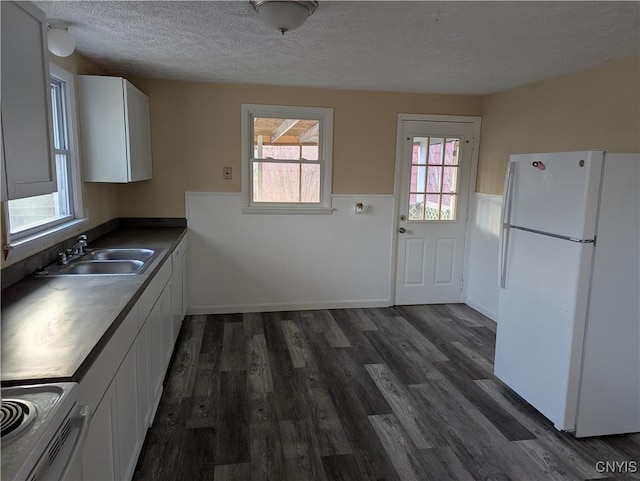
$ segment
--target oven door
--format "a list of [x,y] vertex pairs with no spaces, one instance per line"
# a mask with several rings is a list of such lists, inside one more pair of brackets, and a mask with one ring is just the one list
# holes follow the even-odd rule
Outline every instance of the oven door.
[[91,415],[89,406],[80,406],[76,403],[69,413],[42,455],[36,466],[28,477],[27,481],[36,480],[40,481],[51,480],[57,481],[61,480],[76,481],[82,479],[81,454],[89,428]]

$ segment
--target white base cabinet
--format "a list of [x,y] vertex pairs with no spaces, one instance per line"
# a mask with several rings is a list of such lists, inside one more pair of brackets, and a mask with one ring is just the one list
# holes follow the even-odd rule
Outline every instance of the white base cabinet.
[[174,343],[177,338],[183,320],[186,314],[188,302],[187,301],[187,283],[186,268],[188,248],[188,239],[186,235],[173,252],[172,257],[173,272],[172,283],[173,309],[173,325]]
[[169,365],[173,351],[173,348],[175,341],[173,325],[172,304],[172,283],[171,279],[166,285],[162,293],[158,302],[161,302],[162,320],[162,369],[163,377]]
[[152,423],[162,392],[162,383],[164,375],[163,358],[162,311],[162,301],[158,300],[149,314],[147,322],[149,330],[149,391],[151,410],[149,425]]
[[137,368],[137,343],[135,343],[121,364],[115,379],[116,387],[117,439],[119,466],[119,479],[126,480],[132,479],[139,453],[141,449],[145,433],[141,433],[139,419],[144,414],[141,410],[137,388],[140,377],[146,377],[146,373],[139,372]]
[[176,339],[173,326],[172,283],[172,258],[168,258],[157,273],[80,383],[79,403],[88,405],[94,414],[82,456],[83,479],[87,481],[104,480],[131,480],[148,428],[153,421],[162,392],[162,385]]
[[146,322],[141,329],[136,340],[135,346],[136,350],[136,365],[138,372],[145,375],[140,375],[137,383],[138,399],[138,404],[140,412],[138,419],[139,424],[138,428],[143,440],[147,429],[151,422],[152,409],[151,400],[151,388],[149,372],[150,366],[150,356],[149,326]]
[[117,441],[117,421],[116,417],[117,405],[115,384],[111,384],[101,401],[93,413],[91,422],[82,455],[82,471],[84,480],[101,481],[112,481],[120,478],[116,451]]

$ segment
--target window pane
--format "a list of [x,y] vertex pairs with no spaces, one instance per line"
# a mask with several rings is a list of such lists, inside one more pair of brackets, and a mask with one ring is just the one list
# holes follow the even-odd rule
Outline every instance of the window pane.
[[53,127],[54,147],[56,149],[64,150],[68,149],[67,135],[64,98],[64,82],[52,78],[51,83],[52,123]]
[[427,143],[428,139],[424,137],[413,137],[412,164],[427,164]]
[[409,220],[423,220],[424,216],[424,194],[418,193],[410,194],[409,209]]
[[425,220],[439,220],[439,211],[440,195],[431,194],[426,196],[427,198],[425,206]]
[[301,189],[300,194],[300,201],[306,203],[320,203],[320,164],[301,164],[301,181],[300,185]]
[[427,167],[417,166],[412,166],[411,171],[410,192],[424,192],[427,171]]
[[319,164],[265,162],[253,162],[253,202],[292,203],[320,203],[320,168]]
[[59,197],[57,193],[48,194],[21,199],[12,200],[8,201],[9,211],[10,233],[15,233],[44,224],[46,224],[65,217],[69,214],[64,208],[59,201]]
[[429,156],[428,163],[435,165],[441,165],[443,162],[443,150],[442,148],[444,140],[443,138],[429,138]]
[[445,149],[445,165],[458,165],[459,144],[460,140],[458,139],[447,139]]
[[69,178],[69,155],[65,153],[55,155],[56,161],[58,191],[54,193],[58,207],[57,215],[72,215],[71,193],[70,189],[71,181]]
[[442,200],[440,212],[440,220],[456,220],[456,209],[457,195],[443,195]]
[[273,118],[255,117],[253,128],[253,144],[254,158],[265,159],[270,158],[280,160],[319,160],[319,120]]
[[442,168],[438,166],[429,166],[428,169],[427,187],[426,191],[432,193],[439,193],[441,185],[442,179]]
[[443,178],[443,190],[442,188],[443,193],[457,193],[457,183],[458,167],[444,167]]

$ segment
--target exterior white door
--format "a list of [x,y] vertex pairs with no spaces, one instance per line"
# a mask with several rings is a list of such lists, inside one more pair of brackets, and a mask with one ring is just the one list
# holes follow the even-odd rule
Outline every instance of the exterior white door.
[[397,254],[395,300],[396,305],[462,302],[462,280],[464,264],[464,249],[475,131],[480,120],[467,121],[427,121],[405,120],[399,123],[398,172],[401,178],[397,234]]

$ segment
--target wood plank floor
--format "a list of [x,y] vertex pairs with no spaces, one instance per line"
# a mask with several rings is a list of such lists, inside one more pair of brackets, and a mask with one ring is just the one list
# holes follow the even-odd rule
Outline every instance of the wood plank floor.
[[[329,310],[187,317],[178,341],[154,424],[148,434],[135,474],[135,480],[296,481],[439,480],[557,480],[640,479],[640,434],[579,440],[555,430],[549,422],[492,375],[495,323],[463,304],[372,309]],[[618,472],[603,472],[603,462],[618,462]]]

